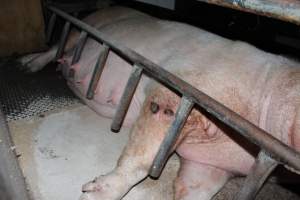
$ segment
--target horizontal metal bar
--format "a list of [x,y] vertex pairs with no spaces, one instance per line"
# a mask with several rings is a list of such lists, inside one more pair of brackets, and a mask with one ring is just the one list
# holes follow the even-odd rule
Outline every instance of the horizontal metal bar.
[[139,82],[142,75],[142,68],[137,65],[134,65],[132,71],[125,88],[118,106],[111,126],[111,130],[114,132],[119,132],[119,130],[120,130],[125,117],[129,107],[134,94]]
[[[27,192],[27,189],[23,175],[19,166],[17,158],[15,154],[11,137],[7,123],[4,115],[0,107],[0,199],[7,200],[29,200],[29,196]],[[1,103],[0,106],[1,108]]]
[[268,178],[273,171],[278,165],[278,162],[271,158],[262,151],[260,151],[254,165],[253,165],[249,175],[247,177],[241,189],[235,197],[234,200],[250,200],[254,199],[262,187],[264,183]]
[[274,18],[276,18],[281,20],[290,22],[295,24],[300,25],[300,1],[298,0],[197,0],[199,1],[208,3],[218,5],[235,9],[247,12],[249,12]]
[[75,48],[74,54],[72,60],[71,65],[75,64],[80,60],[81,54],[83,50],[88,35],[87,32],[83,31],[82,30],[78,39],[78,41]]
[[48,44],[51,40],[54,28],[56,21],[57,15],[54,13],[53,13],[50,18],[48,25],[48,27],[46,33],[46,41]]
[[95,65],[94,69],[89,85],[88,90],[86,96],[87,99],[93,99],[94,95],[96,89],[101,76],[103,70],[109,53],[109,48],[108,46],[104,44],[103,46],[104,48],[100,53],[100,54]]
[[63,55],[65,46],[67,41],[68,33],[69,35],[70,27],[71,23],[67,21],[64,26],[61,36],[59,44],[55,58],[55,60],[56,60],[60,59]]
[[186,82],[160,67],[156,64],[118,42],[112,39],[108,40],[106,36],[96,29],[53,7],[47,7],[52,11],[72,23],[76,26],[87,32],[98,41],[106,43],[110,48],[114,52],[129,62],[138,64],[140,66],[146,71],[149,76],[176,91],[190,98],[203,109],[221,121],[258,146],[263,149],[273,158],[298,170],[300,170],[300,154],[265,131],[261,129],[228,108]]
[[177,139],[187,119],[194,104],[190,99],[184,96],[183,96],[181,100],[180,104],[176,112],[174,121],[172,123],[163,141],[160,146],[159,150],[156,156],[150,169],[149,175],[153,177],[159,177],[164,166],[168,158],[169,154]]

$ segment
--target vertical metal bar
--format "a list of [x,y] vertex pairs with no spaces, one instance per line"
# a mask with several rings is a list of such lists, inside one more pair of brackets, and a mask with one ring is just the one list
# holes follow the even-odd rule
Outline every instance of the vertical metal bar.
[[56,21],[57,15],[54,13],[53,13],[50,18],[47,29],[46,34],[46,42],[49,43],[51,39],[54,28],[55,23]]
[[79,60],[84,46],[88,35],[87,32],[83,31],[82,30],[78,39],[78,41],[75,48],[74,53],[72,60],[71,65],[76,64]]
[[111,130],[114,132],[119,132],[129,107],[134,94],[139,82],[142,75],[142,68],[137,65],[134,65],[132,71],[125,88],[115,114],[111,127]]
[[171,126],[168,130],[167,134],[164,139],[162,143],[150,169],[149,175],[153,177],[157,177],[160,175],[163,168],[168,158],[169,154],[179,135],[190,113],[190,112],[194,105],[193,101],[188,98],[184,96],[183,96],[180,103],[179,107],[176,112],[175,116],[175,120],[173,122]]
[[242,187],[238,194],[235,196],[234,200],[250,200],[254,199],[259,191],[262,187],[264,183],[272,172],[278,165],[278,162],[271,158],[262,151],[261,150],[253,166]]
[[68,35],[70,30],[71,23],[67,21],[64,26],[60,40],[58,48],[56,55],[55,60],[57,60],[62,57],[67,40]]
[[89,85],[88,90],[86,96],[87,99],[93,99],[96,88],[100,79],[100,77],[104,68],[108,55],[109,51],[109,47],[105,44],[103,45],[105,50],[101,51],[101,52],[96,63],[91,79]]

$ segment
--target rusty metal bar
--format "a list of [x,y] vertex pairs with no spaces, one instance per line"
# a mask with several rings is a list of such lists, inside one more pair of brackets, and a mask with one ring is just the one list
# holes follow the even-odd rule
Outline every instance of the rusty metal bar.
[[88,32],[83,31],[82,30],[78,39],[78,41],[75,48],[74,54],[72,60],[71,65],[75,64],[80,60],[81,54],[83,50],[83,48],[87,39],[88,34],[86,33]]
[[53,13],[50,18],[48,25],[48,27],[46,33],[46,42],[49,43],[51,39],[54,28],[55,23],[56,21],[57,15],[54,13]]
[[55,58],[55,60],[57,60],[61,58],[64,52],[65,44],[66,46],[67,39],[70,29],[71,23],[67,21],[64,26],[60,40],[57,52]]
[[87,32],[98,41],[102,43],[103,42],[109,46],[111,50],[130,63],[135,63],[142,67],[145,72],[154,79],[182,94],[190,98],[203,109],[233,129],[253,143],[257,145],[265,151],[270,156],[283,164],[287,164],[293,168],[300,171],[300,154],[265,131],[261,129],[239,115],[228,108],[186,82],[160,67],[156,64],[118,42],[112,39],[108,40],[106,36],[96,29],[57,9],[50,6],[49,9],[58,15],[74,24],[74,25]]
[[271,158],[262,151],[260,151],[254,165],[253,165],[249,175],[247,177],[241,189],[235,197],[234,200],[250,200],[254,199],[262,187],[264,183],[268,178],[269,176],[278,165],[278,162]]
[[103,70],[109,53],[109,49],[110,49],[107,45],[103,44],[104,50],[100,52],[100,54],[95,65],[94,69],[89,85],[88,90],[86,96],[87,99],[93,99],[94,95],[96,89],[101,76]]
[[150,169],[149,175],[153,177],[159,177],[163,168],[176,141],[190,113],[190,112],[194,105],[193,101],[187,97],[183,96],[181,100],[180,104],[176,112],[174,121],[172,123],[162,143]]
[[14,151],[14,146],[12,142],[11,137],[7,123],[4,115],[1,110],[1,103],[0,106],[0,199],[11,200],[29,200],[29,195],[28,197],[27,189],[23,175],[19,166],[18,161],[16,155]]
[[222,6],[247,12],[253,13],[270,17],[279,19],[281,20],[290,22],[295,24],[300,25],[300,1],[298,0],[197,0],[199,1],[208,3]]
[[119,132],[121,128],[123,122],[129,107],[134,94],[139,82],[142,75],[142,68],[137,65],[134,65],[132,71],[125,88],[118,106],[111,126],[111,130],[114,132]]

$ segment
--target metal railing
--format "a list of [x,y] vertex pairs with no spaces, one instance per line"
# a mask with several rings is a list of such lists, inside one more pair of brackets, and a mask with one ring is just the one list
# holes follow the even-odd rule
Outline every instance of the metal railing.
[[227,7],[234,9],[240,10],[246,12],[254,13],[260,15],[266,16],[278,19],[300,25],[300,1],[298,0],[198,0],[196,1],[204,2],[216,5]]
[[[145,73],[151,78],[172,89],[182,95],[181,103],[175,115],[175,119],[169,129],[162,143],[150,169],[149,175],[155,177],[159,176],[170,154],[170,152],[194,105],[197,105],[250,141],[260,147],[261,149],[254,166],[246,179],[244,186],[236,197],[236,199],[253,199],[269,175],[277,165],[282,164],[287,165],[296,170],[300,171],[300,154],[265,131],[256,126],[225,106],[171,73],[165,70],[136,52],[124,46],[119,41],[108,40],[106,36],[96,29],[91,26],[52,6],[48,6],[48,9],[53,12],[49,24],[47,32],[47,39],[51,38],[51,36],[57,16],[66,20],[60,41],[58,50],[56,56],[56,60],[62,56],[71,24],[80,29],[81,33],[78,39],[75,52],[73,57],[72,64],[78,62],[87,37],[91,37],[104,45],[104,50],[99,56],[93,72],[86,96],[89,99],[93,99],[95,90],[106,62],[109,52],[112,51],[132,65],[133,67],[132,71],[119,104],[110,129],[115,132],[119,131],[122,125],[124,119],[137,86],[143,73]],[[74,75],[73,71],[70,76]]]

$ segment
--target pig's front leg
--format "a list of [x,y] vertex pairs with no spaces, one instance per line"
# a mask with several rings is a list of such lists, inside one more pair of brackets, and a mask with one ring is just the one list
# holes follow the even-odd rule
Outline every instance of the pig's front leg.
[[201,164],[191,161],[185,160],[181,160],[181,165],[179,173],[174,185],[175,189],[175,200],[210,200],[224,185],[228,181],[231,176],[231,174],[221,169],[208,165]]

